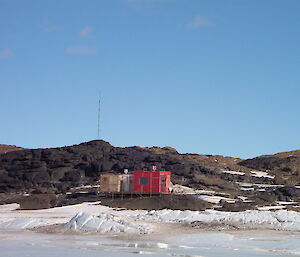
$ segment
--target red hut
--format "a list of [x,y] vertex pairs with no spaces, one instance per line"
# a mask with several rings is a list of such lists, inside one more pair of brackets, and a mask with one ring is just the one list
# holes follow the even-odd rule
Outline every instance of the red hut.
[[161,193],[170,193],[170,188],[169,190],[170,182],[170,172],[168,171],[156,171],[156,169],[152,170],[154,171],[134,171],[134,193],[154,193],[152,194]]

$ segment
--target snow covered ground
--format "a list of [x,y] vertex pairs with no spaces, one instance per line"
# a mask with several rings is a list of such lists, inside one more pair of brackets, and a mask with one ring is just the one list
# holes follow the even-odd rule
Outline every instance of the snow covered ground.
[[86,203],[42,210],[18,210],[19,206],[18,204],[0,205],[0,228],[21,229],[27,229],[50,225],[60,224],[71,231],[80,231],[105,233],[109,232],[114,233],[122,232],[143,234],[151,232],[152,227],[146,224],[141,224],[128,216],[108,207],[100,205],[99,201],[94,203]]
[[86,213],[81,212],[76,214],[73,218],[64,225],[65,228],[74,231],[80,230],[83,231],[88,232],[109,233],[107,232],[118,233],[123,232],[127,233],[146,234],[151,231],[151,227],[144,224],[143,225],[136,222],[132,222],[125,220],[127,219],[117,217],[111,214],[102,213],[98,216],[94,216]]
[[260,184],[241,182],[235,182],[241,187],[239,188],[243,191],[266,191],[266,189],[274,189],[274,190],[281,187],[284,187],[284,185],[280,185],[266,184]]
[[270,175],[266,172],[260,171],[253,171],[255,170],[251,171],[251,176],[261,178],[265,178],[274,179],[275,177],[276,176]]
[[222,170],[221,173],[224,173],[234,175],[244,176],[246,174],[244,172],[234,171],[226,170]]
[[199,222],[207,224],[233,225],[240,228],[247,229],[270,229],[286,231],[300,231],[300,213],[292,211],[282,210],[269,211],[261,210],[252,210],[241,212],[224,212],[213,210],[198,211],[162,210],[154,210],[150,211],[136,210],[119,210],[100,205],[100,202],[94,203],[83,203],[81,204],[42,210],[18,210],[18,204],[4,205],[0,206],[0,228],[25,229],[44,226],[58,224],[64,227],[64,230],[106,233],[125,233],[146,234],[154,232],[158,228],[160,223],[186,223]]
[[[19,257],[42,257],[70,256],[75,257],[111,256],[111,257],[144,255],[157,256],[200,257],[236,256],[253,257],[286,256],[300,256],[300,213],[285,210],[267,211],[223,212],[213,210],[199,211],[160,210],[147,211],[119,210],[103,206],[98,203],[85,203],[81,204],[42,210],[18,210],[18,204],[0,205],[0,256]],[[211,224],[225,224],[238,226],[247,230],[221,232],[193,231],[186,229],[178,233],[174,226],[179,223],[185,224],[195,221]],[[64,234],[39,234],[25,229],[34,227],[43,228],[58,227],[63,228]],[[169,229],[163,237],[152,236],[168,222]],[[72,233],[77,231],[90,232],[100,232],[91,234]],[[115,237],[121,233],[126,237]],[[265,231],[262,229],[274,229]],[[130,237],[133,233],[136,237]]]
[[300,213],[298,212],[282,210],[274,211],[258,211],[252,210],[241,212],[222,212],[213,210],[197,211],[162,210],[154,211],[155,210],[147,212],[146,214],[136,214],[136,218],[140,220],[154,221],[159,222],[176,222],[189,223],[197,221],[209,224],[213,224],[232,225],[242,228],[253,229],[273,229],[277,230],[300,231]]

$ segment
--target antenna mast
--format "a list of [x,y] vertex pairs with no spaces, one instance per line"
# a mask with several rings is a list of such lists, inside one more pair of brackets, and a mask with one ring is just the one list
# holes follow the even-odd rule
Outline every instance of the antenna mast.
[[101,97],[100,92],[99,94],[98,109],[98,126],[97,135],[97,139],[100,139],[100,111]]

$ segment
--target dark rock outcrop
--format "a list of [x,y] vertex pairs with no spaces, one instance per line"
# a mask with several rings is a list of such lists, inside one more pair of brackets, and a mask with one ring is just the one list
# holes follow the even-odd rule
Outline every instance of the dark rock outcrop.
[[122,148],[114,147],[105,141],[98,140],[67,147],[47,149],[34,149],[10,152],[0,155],[0,192],[23,191],[29,191],[40,188],[52,188],[59,192],[63,192],[69,188],[83,184],[89,183],[93,184],[97,183],[98,178],[101,173],[110,171],[121,172],[125,169],[134,170],[148,168],[155,164],[159,169],[172,170],[172,182],[183,184],[194,185],[200,188],[224,189],[235,190],[234,186],[224,179],[220,178],[218,170],[223,169],[248,169],[235,164],[240,160],[235,158],[219,156],[212,156],[189,154],[179,154],[175,149],[168,147],[161,148],[155,147],[150,148],[132,147]]
[[156,210],[166,209],[183,210],[190,210],[201,211],[206,209],[212,206],[212,204],[202,200],[193,195],[163,195],[161,196],[142,197],[130,198],[130,197],[122,199],[118,198],[119,199],[109,199],[109,198],[101,200],[101,204],[112,207],[131,209],[136,210],[136,209],[151,210],[155,209]]
[[[104,172],[121,172],[125,169],[138,170],[156,165],[159,170],[169,170],[173,173],[171,178],[173,183],[184,185],[197,189],[212,190],[234,198],[241,195],[251,200],[251,203],[235,202],[237,204],[221,203],[223,210],[243,210],[258,205],[274,204],[278,201],[299,201],[299,189],[293,186],[300,183],[299,177],[300,161],[300,151],[279,154],[272,156],[263,156],[248,160],[221,156],[189,154],[180,154],[174,149],[170,147],[161,148],[157,147],[144,148],[135,146],[123,148],[114,147],[107,142],[99,140],[95,140],[77,145],[65,147],[48,149],[27,149],[0,154],[0,193],[24,193],[22,192],[45,194],[45,196],[37,196],[32,200],[36,206],[33,206],[26,197],[21,204],[25,208],[46,208],[72,202],[77,203],[79,199],[64,198],[58,201],[52,196],[64,193],[73,187],[88,184],[94,185],[98,183],[99,175]],[[281,184],[285,187],[271,187],[264,192],[259,191],[241,191],[241,187],[235,182],[246,182],[252,184]],[[268,170],[269,174],[274,175],[276,179],[265,177],[256,177],[250,172],[254,170]],[[222,171],[239,171],[239,174]]]
[[272,155],[266,155],[242,161],[238,164],[246,167],[259,170],[267,170],[271,174],[275,175],[275,179],[278,184],[285,184],[293,186],[300,183],[300,150],[297,151],[285,152]]

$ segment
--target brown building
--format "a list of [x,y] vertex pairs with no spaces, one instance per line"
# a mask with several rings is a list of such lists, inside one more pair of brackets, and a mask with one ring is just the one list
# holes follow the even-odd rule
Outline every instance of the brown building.
[[104,173],[106,174],[101,174],[100,179],[100,191],[103,192],[110,193],[117,192],[121,192],[122,176],[123,175],[108,173]]

